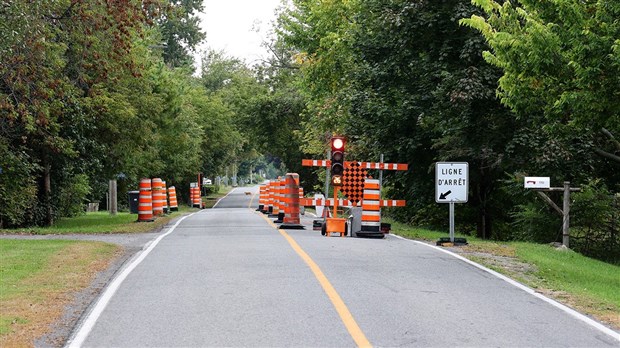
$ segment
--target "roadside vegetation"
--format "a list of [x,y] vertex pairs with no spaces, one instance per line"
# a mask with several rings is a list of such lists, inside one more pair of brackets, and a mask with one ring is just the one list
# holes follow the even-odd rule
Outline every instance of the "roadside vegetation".
[[[456,237],[467,238],[469,244],[465,246],[449,247],[448,250],[452,251],[520,282],[583,313],[588,314],[618,330],[620,326],[620,273],[620,266],[603,262],[554,245],[522,242],[501,242],[484,240],[456,233]],[[421,228],[416,228],[400,223],[392,221],[392,233],[408,238],[422,241],[433,244],[441,237],[446,237],[448,233]]]
[[[87,287],[97,273],[106,269],[122,250],[119,246],[105,243],[59,240],[0,239],[0,318],[0,346],[7,347],[31,346],[35,340],[45,334],[53,323],[59,319],[74,293]],[[40,227],[21,229],[0,230],[0,234],[25,234],[44,235],[142,233],[154,231],[162,228],[173,219],[200,210],[181,205],[178,211],[158,218],[153,222],[136,222],[137,214],[121,212],[114,216],[106,212],[93,212],[75,217],[59,219],[52,227]],[[223,188],[209,196],[215,199],[224,196],[231,188]]]
[[58,240],[20,240],[0,239],[0,347],[21,347],[32,346],[35,339],[43,335],[50,330],[50,326],[62,316],[66,305],[72,301],[74,293],[87,287],[98,272],[104,270],[120,251],[120,247],[107,243]]

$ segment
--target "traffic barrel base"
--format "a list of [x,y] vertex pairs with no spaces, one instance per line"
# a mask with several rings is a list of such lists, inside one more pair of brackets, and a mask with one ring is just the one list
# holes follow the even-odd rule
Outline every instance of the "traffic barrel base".
[[454,246],[461,246],[468,245],[466,238],[454,238],[454,242],[451,241],[449,237],[441,237],[436,243],[437,246],[451,247]]

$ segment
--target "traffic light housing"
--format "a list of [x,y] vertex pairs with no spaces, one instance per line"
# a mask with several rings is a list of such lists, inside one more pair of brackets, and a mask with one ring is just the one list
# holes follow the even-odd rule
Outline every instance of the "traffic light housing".
[[336,136],[331,138],[331,169],[332,183],[334,186],[338,186],[342,185],[342,177],[344,170],[345,138]]

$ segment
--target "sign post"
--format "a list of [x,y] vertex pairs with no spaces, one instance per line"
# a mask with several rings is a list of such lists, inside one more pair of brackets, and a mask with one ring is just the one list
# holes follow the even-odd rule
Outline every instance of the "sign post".
[[454,213],[454,203],[466,203],[468,200],[468,187],[469,183],[468,166],[468,162],[437,162],[435,170],[436,188],[435,199],[437,203],[449,203],[450,242],[454,243],[455,228]]

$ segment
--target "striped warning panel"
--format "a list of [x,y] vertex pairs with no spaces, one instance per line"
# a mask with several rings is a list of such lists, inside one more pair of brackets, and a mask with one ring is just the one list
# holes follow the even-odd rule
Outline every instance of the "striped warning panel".
[[[300,205],[305,206],[333,206],[334,204],[334,198],[324,199],[303,198],[301,199],[300,200]],[[344,207],[353,207],[353,203],[348,200],[342,199],[338,199],[338,205]]]
[[360,162],[360,166],[363,168],[368,169],[391,170],[395,170],[404,171],[408,170],[408,164],[388,163],[365,162],[364,162]]
[[[345,166],[349,166],[353,163],[358,163],[361,168],[367,169],[390,170],[404,171],[408,170],[408,164],[392,163],[366,162],[345,161]],[[332,164],[330,160],[320,160],[302,159],[302,166],[328,167]]]
[[[333,198],[328,198],[326,203],[324,199],[300,198],[300,206],[333,206]],[[406,206],[406,200],[380,200],[377,198],[378,203],[374,202],[369,203],[372,204],[377,204],[381,207],[402,207]],[[339,199],[339,206],[352,207],[352,202],[343,199]],[[374,193],[373,197],[378,197],[378,194]]]
[[404,200],[381,200],[380,202],[380,206],[385,207],[402,207],[406,206],[406,201]]

